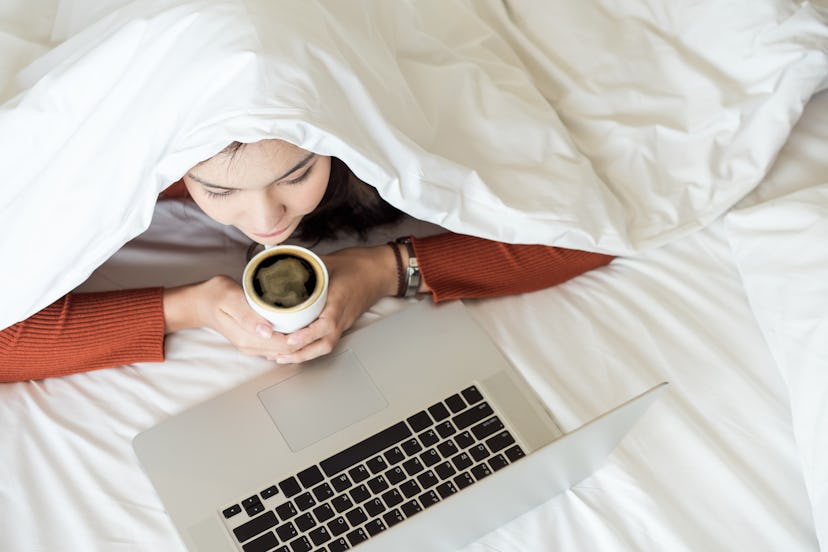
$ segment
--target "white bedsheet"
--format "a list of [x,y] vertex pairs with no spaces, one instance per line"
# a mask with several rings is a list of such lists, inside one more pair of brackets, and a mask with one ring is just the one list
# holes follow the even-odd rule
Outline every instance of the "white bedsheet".
[[[808,551],[828,548],[825,424],[825,265],[825,185],[828,172],[828,94],[824,92],[812,99],[765,181],[724,218],[695,233],[636,256],[630,256],[557,287],[527,295],[467,303],[472,312],[568,429],[662,380],[671,381],[670,389],[615,451],[604,468],[581,484],[468,546],[468,552],[615,551]],[[183,551],[183,546],[131,449],[132,437],[166,417],[277,366],[236,352],[221,336],[203,329],[171,335],[164,364],[139,364],[42,381],[0,385],[0,548],[4,552]],[[158,206],[150,229],[96,271],[82,289],[106,289],[187,282],[220,273],[240,274],[248,244],[237,231],[217,226],[187,202],[165,202]],[[27,42],[0,36],[22,56],[0,67],[9,72],[48,47],[50,38],[43,25],[33,25]],[[359,321],[362,326],[405,306],[406,302],[387,298]],[[46,1],[32,12],[48,20],[55,6]],[[371,236],[379,244],[402,230]],[[408,223],[420,231],[435,231],[431,226]],[[786,290],[791,280],[810,284]]]
[[[467,551],[716,550],[818,550],[817,532],[793,428],[789,392],[747,298],[732,246],[720,221],[708,229],[635,258],[625,258],[555,288],[528,295],[467,303],[477,318],[569,429],[660,380],[671,381],[671,388],[611,456],[607,466],[576,487],[468,546]],[[0,517],[0,549],[11,552],[79,550],[124,551],[184,550],[180,540],[131,451],[131,438],[138,432],[180,410],[275,367],[265,361],[240,355],[217,334],[201,330],[182,332],[169,338],[167,363],[143,364],[49,380],[0,386],[0,511],[14,514]],[[90,290],[152,284],[171,284],[220,272],[240,273],[247,244],[236,231],[214,226],[189,203],[167,202],[160,206],[149,232],[102,267],[87,285]],[[802,147],[784,151],[775,172],[806,177],[826,168],[825,160],[798,155],[828,139],[824,126],[793,135]],[[361,320],[362,325],[405,306],[406,302],[388,299]],[[393,231],[373,238],[383,242]]]
[[[670,380],[671,390],[646,416],[612,456],[608,466],[581,485],[470,546],[470,550],[815,550],[814,528],[793,436],[785,387],[750,310],[719,224],[712,229],[637,259],[623,259],[559,287],[525,296],[469,303],[473,313],[539,391],[568,429],[659,381]],[[38,382],[10,384],[0,387],[0,462],[6,474],[0,481],[0,511],[11,513],[0,520],[0,549],[9,551],[144,550],[182,551],[182,545],[131,450],[131,437],[169,415],[273,367],[270,363],[237,354],[222,338],[207,331],[187,331],[169,338],[167,363],[139,365]],[[207,232],[208,224],[174,240],[187,239],[187,245],[162,245],[176,230],[180,216],[191,222],[198,214],[181,205],[166,204],[143,244],[119,256],[97,276],[98,287],[130,285],[157,272],[129,266],[136,261],[180,265],[179,278],[194,264],[202,272],[240,270],[245,247],[230,232]],[[373,317],[401,307],[401,301],[381,302]],[[206,241],[213,249],[195,250]]]

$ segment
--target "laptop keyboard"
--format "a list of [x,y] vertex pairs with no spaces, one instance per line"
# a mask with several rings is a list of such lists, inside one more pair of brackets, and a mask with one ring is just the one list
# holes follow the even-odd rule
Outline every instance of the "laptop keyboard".
[[221,515],[242,552],[338,552],[347,550],[482,479],[524,456],[523,451],[476,386],[471,386],[315,464],[221,510]]

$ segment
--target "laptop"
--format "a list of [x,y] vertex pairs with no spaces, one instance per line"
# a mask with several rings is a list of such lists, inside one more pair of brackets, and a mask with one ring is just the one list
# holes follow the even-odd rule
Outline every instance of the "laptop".
[[344,337],[332,354],[300,365],[282,367],[172,417],[136,436],[133,447],[188,549],[194,552],[337,552],[343,550],[413,552],[456,550],[565,490],[594,472],[667,384],[663,382],[568,433],[561,432],[554,417],[459,301],[444,305],[421,301]]

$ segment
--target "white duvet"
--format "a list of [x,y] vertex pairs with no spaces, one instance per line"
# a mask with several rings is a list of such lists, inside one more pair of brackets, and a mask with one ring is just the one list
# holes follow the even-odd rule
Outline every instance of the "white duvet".
[[750,191],[763,177],[808,99],[823,85],[828,70],[826,13],[816,5],[781,1],[627,2],[436,1],[159,0],[135,2],[60,2],[52,43],[29,42],[2,66],[10,81],[0,88],[0,162],[4,191],[0,199],[0,256],[6,264],[0,274],[0,328],[23,319],[74,288],[117,249],[148,226],[158,192],[230,141],[280,137],[314,151],[339,156],[388,200],[417,217],[453,230],[513,242],[543,243],[625,254],[662,244],[706,225]]

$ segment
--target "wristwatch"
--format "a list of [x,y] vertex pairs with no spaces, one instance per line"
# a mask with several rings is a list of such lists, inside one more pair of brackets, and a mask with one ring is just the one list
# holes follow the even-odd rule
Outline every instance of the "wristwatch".
[[419,291],[421,280],[421,275],[419,266],[410,237],[401,237],[396,240],[396,243],[404,245],[408,253],[408,261],[405,267],[405,289],[401,296],[407,298],[415,296]]

